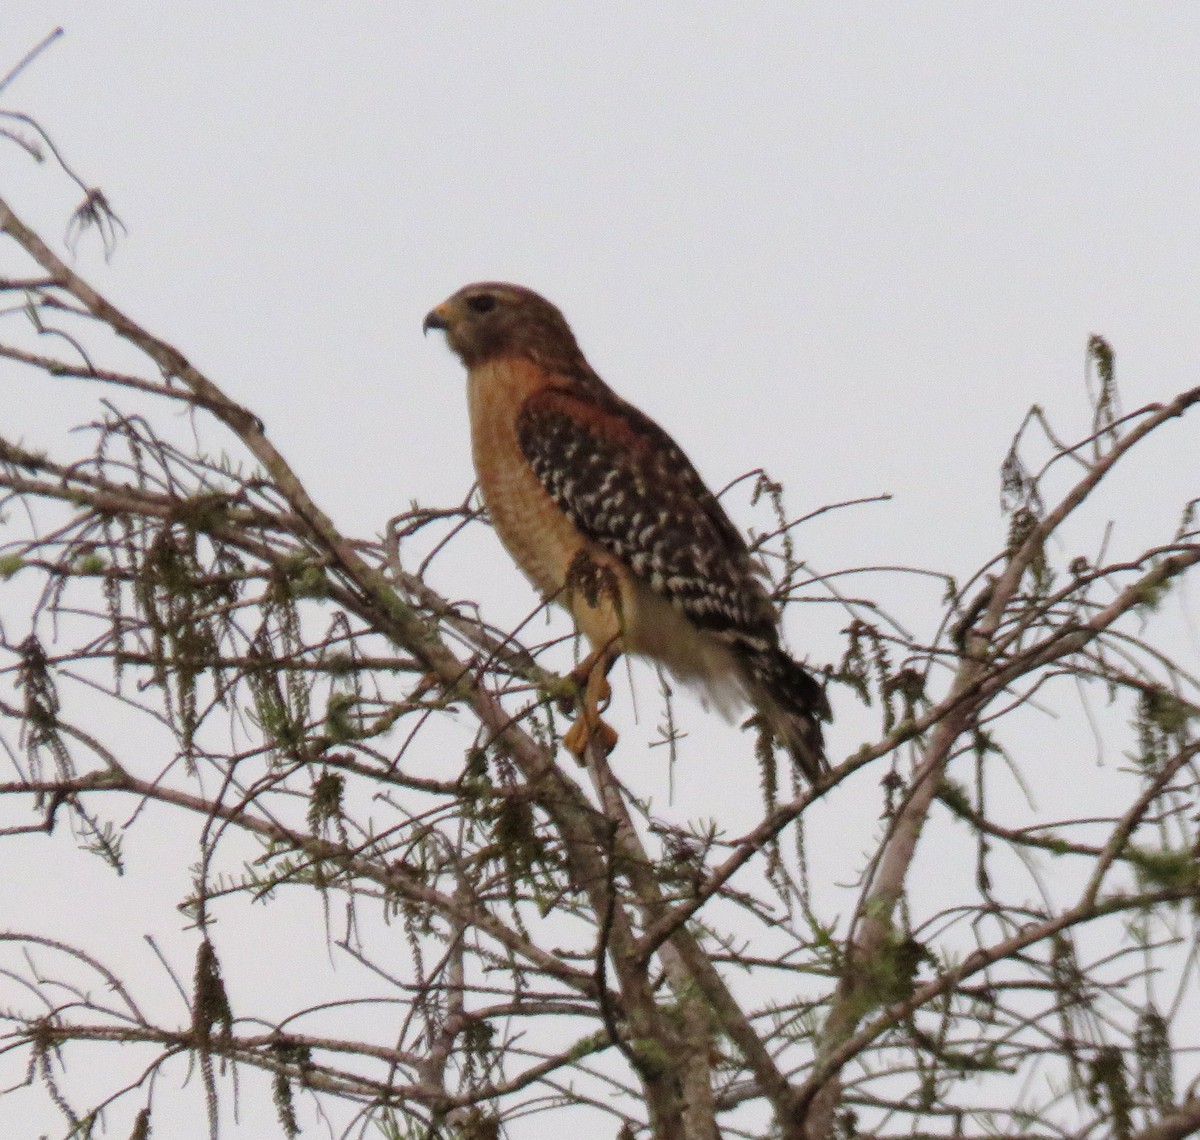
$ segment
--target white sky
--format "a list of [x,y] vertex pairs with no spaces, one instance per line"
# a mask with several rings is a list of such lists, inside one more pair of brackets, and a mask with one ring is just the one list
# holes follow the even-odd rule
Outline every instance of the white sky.
[[[130,232],[107,265],[94,238],[81,242],[76,267],[148,328],[172,341],[234,398],[256,410],[321,505],[349,532],[370,537],[411,501],[457,503],[471,484],[461,369],[439,339],[419,334],[423,313],[467,280],[508,279],[539,289],[563,308],[597,371],[672,432],[715,486],[759,465],[787,485],[792,512],[889,490],[894,502],[826,516],[800,532],[801,551],[817,568],[907,562],[967,573],[1001,544],[997,467],[1026,407],[1042,402],[1070,437],[1086,429],[1082,356],[1090,332],[1112,342],[1126,409],[1197,383],[1200,155],[1200,5],[1178,3],[620,4],[77,2],[6,0],[0,10],[0,74],[58,23],[67,34],[0,98],[0,105],[36,115],[84,178],[104,189]],[[66,454],[65,428],[94,414],[95,390],[0,371],[6,431]],[[79,194],[55,171],[0,143],[0,194],[58,244]],[[482,531],[441,564],[436,582],[452,595],[495,593],[494,617],[523,615],[533,596]],[[1126,489],[1140,508],[1115,541],[1133,545],[1167,525],[1142,496],[1162,489],[1173,505],[1200,491],[1195,433],[1181,430]],[[839,621],[801,608],[788,619],[792,647],[823,662],[840,656]],[[891,595],[918,625],[941,590]],[[861,727],[834,731],[835,751],[861,742]]]

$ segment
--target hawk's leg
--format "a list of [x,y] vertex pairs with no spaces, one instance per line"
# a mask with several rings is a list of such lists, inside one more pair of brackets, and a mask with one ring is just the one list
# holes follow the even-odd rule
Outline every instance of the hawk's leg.
[[601,713],[611,700],[611,687],[606,677],[620,651],[609,645],[594,650],[571,674],[572,679],[583,689],[583,698],[576,721],[564,737],[564,746],[581,761],[590,743],[594,740],[603,750],[605,755],[611,753],[618,739],[616,732],[601,718]]

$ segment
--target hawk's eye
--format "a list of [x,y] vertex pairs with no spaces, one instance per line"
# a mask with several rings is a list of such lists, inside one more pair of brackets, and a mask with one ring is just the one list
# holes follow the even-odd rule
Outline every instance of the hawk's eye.
[[467,299],[466,303],[468,308],[473,312],[479,314],[490,312],[496,307],[497,301],[494,295],[484,293],[472,296]]

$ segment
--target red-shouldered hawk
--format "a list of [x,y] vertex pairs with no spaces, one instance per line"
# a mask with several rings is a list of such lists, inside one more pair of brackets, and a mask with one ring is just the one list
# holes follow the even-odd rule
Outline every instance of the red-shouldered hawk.
[[780,645],[779,617],[743,538],[680,448],[656,423],[615,394],[589,366],[560,310],[528,289],[500,282],[467,285],[427,314],[424,329],[441,329],[467,369],[473,456],[483,497],[502,543],[543,596],[566,607],[593,650],[575,674],[587,682],[582,711],[564,743],[579,756],[596,736],[609,749],[617,738],[598,716],[610,696],[605,675],[620,652],[639,653],[663,664],[680,682],[700,684],[726,716],[748,701],[812,780],[826,768],[820,721],[831,716],[823,689]]

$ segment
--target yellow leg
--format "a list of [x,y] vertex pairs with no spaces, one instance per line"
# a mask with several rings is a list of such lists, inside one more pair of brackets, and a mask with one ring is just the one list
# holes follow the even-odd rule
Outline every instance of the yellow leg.
[[611,700],[611,688],[606,675],[619,653],[610,647],[593,651],[571,674],[572,678],[584,688],[583,699],[576,721],[564,737],[564,746],[581,761],[590,743],[594,740],[603,750],[605,755],[611,753],[618,739],[617,733],[601,718],[601,713]]

